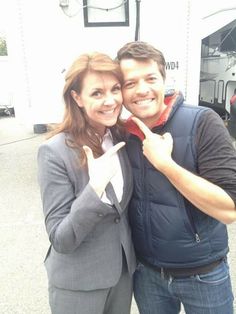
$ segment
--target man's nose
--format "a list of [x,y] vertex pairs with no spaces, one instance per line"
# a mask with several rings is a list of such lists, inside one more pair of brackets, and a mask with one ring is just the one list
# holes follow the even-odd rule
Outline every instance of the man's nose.
[[136,92],[139,94],[147,94],[149,92],[149,88],[147,83],[146,82],[142,80],[141,82],[140,80],[137,86]]

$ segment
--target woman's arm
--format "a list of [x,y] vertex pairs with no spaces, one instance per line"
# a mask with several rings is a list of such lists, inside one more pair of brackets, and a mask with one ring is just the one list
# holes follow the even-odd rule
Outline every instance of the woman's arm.
[[62,253],[70,253],[74,251],[102,219],[109,214],[115,214],[114,207],[102,202],[99,197],[88,182],[88,175],[81,171],[81,182],[84,187],[76,196],[74,187],[70,179],[63,159],[49,145],[45,144],[39,148],[38,155],[38,176],[45,218],[45,222],[50,241],[57,252]]

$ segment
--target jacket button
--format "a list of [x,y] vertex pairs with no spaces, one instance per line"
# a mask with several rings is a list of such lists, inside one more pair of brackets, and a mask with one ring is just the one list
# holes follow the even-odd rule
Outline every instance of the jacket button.
[[114,219],[114,222],[118,224],[120,222],[120,218],[118,217]]

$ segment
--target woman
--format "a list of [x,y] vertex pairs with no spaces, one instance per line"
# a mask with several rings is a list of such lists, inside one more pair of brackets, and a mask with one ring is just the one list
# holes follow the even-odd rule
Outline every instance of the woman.
[[120,142],[122,135],[122,125],[119,119],[122,104],[121,85],[121,74],[118,66],[109,56],[99,53],[81,55],[72,65],[67,73],[63,94],[65,105],[65,113],[63,121],[53,133],[53,136],[40,146],[38,156],[39,178],[46,228],[51,244],[45,260],[49,283],[49,303],[53,314],[129,314],[132,294],[132,276],[136,264],[127,216],[127,207],[132,191],[132,178],[129,164],[124,147],[124,142]]

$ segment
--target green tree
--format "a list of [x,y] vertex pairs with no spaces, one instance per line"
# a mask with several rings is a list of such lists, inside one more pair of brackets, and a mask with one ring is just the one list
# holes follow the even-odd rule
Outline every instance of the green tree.
[[6,56],[8,55],[7,50],[7,46],[5,38],[1,37],[0,38],[0,56]]

